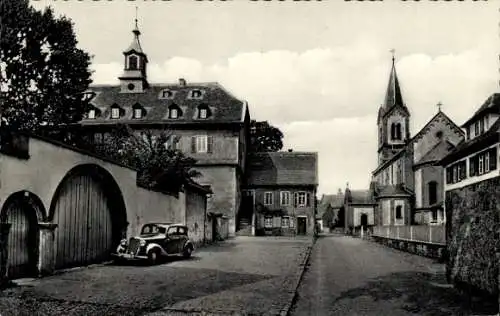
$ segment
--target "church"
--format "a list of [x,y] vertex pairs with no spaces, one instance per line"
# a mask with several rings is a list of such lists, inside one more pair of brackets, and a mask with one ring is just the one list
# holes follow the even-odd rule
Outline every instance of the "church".
[[410,109],[404,100],[397,74],[393,55],[388,85],[383,103],[379,108],[377,121],[378,133],[377,167],[372,173],[371,193],[376,204],[375,213],[375,225],[413,225],[418,224],[439,225],[444,224],[445,220],[443,209],[443,168],[436,163],[445,156],[464,140],[464,132],[441,109],[439,103],[437,112],[415,135],[410,135],[411,114]]

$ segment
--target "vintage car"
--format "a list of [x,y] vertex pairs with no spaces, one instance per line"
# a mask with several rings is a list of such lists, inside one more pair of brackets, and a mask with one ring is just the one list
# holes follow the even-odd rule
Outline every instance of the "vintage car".
[[147,260],[152,264],[156,263],[160,258],[164,258],[170,255],[181,255],[186,258],[190,257],[194,250],[194,246],[188,237],[188,229],[185,225],[168,223],[148,223],[143,225],[139,236],[131,237],[128,241],[124,238],[120,243],[114,256],[116,261],[131,259],[132,260]]

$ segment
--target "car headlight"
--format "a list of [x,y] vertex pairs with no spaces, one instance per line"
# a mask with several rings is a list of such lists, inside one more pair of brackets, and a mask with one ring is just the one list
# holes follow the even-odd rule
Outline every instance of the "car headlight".
[[146,241],[145,240],[141,240],[140,242],[140,246],[142,247],[146,245]]
[[122,246],[126,246],[127,244],[127,239],[123,239],[120,241],[120,245]]

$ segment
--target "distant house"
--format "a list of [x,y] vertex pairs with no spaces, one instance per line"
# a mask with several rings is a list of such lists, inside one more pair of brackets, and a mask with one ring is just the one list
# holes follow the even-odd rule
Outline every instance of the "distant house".
[[315,198],[318,184],[317,167],[317,153],[299,152],[264,152],[249,155],[248,174],[246,186],[243,192],[240,226],[249,225],[247,233],[257,235],[310,235],[314,234],[315,218]]
[[476,289],[485,290],[491,293],[498,293],[498,260],[491,260],[498,248],[498,219],[500,208],[500,93],[495,93],[488,98],[471,117],[462,126],[466,131],[467,139],[440,161],[445,170],[442,175],[442,181],[444,185],[444,194],[446,217],[446,239],[450,259],[447,263],[448,277],[458,283],[467,284]]
[[[318,204],[317,213],[317,220],[321,221],[322,230],[325,230],[329,228],[341,226],[341,227],[345,227],[343,219],[345,217],[339,213],[344,211],[344,194],[340,188],[337,194],[323,194]],[[342,223],[338,222],[342,219]],[[341,215],[341,217],[338,216]]]
[[344,198],[345,220],[345,228],[347,232],[356,233],[360,231],[361,227],[365,230],[371,227],[375,224],[374,213],[376,203],[373,199],[372,194],[369,190],[351,190],[346,187]]

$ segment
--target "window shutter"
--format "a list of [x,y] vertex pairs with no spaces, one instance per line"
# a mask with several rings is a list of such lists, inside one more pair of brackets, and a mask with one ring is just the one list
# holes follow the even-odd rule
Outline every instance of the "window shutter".
[[207,153],[212,153],[213,151],[213,136],[207,136]]
[[466,178],[466,166],[465,161],[460,163],[461,166],[460,171],[460,178],[461,180]]
[[497,150],[498,149],[494,148],[489,152],[490,156],[490,171],[493,170],[495,170],[497,167]]
[[308,193],[310,192],[306,193],[306,199],[305,203],[306,205],[304,206],[309,207],[310,205],[310,193]]
[[452,179],[451,174],[452,176],[451,167],[450,167],[446,169],[446,180],[447,184],[450,184]]
[[197,137],[193,136],[191,138],[191,151],[192,153],[196,153],[196,138]]
[[469,176],[475,176],[476,169],[475,166],[475,161],[474,157],[473,157],[469,159]]
[[298,205],[298,193],[296,192],[294,192],[294,207],[296,208]]

